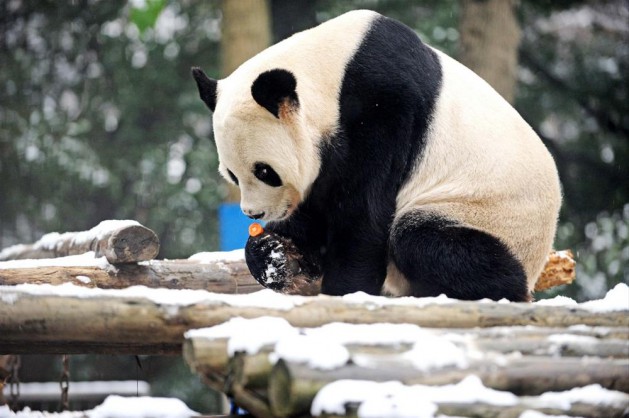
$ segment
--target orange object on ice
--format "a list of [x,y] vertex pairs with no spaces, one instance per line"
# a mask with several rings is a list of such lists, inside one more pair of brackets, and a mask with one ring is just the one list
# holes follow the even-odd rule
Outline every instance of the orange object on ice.
[[252,223],[249,227],[249,232],[250,236],[255,237],[262,234],[264,231],[263,227],[260,224],[256,223]]

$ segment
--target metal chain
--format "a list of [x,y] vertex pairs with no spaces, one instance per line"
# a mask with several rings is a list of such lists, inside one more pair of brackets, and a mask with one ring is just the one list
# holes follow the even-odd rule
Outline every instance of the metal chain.
[[69,355],[62,355],[62,363],[63,369],[60,380],[61,396],[60,406],[60,410],[63,411],[69,410],[69,401],[68,397],[69,385]]
[[20,387],[19,370],[21,366],[21,355],[11,355],[8,361],[8,368],[11,374],[9,379],[10,397],[10,408],[14,411],[18,411],[18,403],[20,395]]

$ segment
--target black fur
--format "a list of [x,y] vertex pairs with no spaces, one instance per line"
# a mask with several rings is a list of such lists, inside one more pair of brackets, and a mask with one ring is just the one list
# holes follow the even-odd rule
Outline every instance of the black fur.
[[196,67],[192,67],[191,71],[194,79],[196,81],[199,93],[202,100],[212,112],[215,110],[217,97],[217,81],[208,77],[200,68]]
[[259,75],[252,85],[251,90],[252,95],[255,101],[269,111],[277,118],[279,118],[279,110],[282,103],[286,102],[293,107],[297,107],[299,102],[296,90],[297,81],[292,73],[283,69],[274,69],[266,72]]
[[459,225],[455,222],[436,215],[418,211],[404,215],[396,221],[391,235],[390,246],[390,254],[397,267],[410,282],[412,296],[437,296],[443,293],[451,297],[461,299],[475,299],[488,298],[496,300],[504,298],[514,301],[524,301],[529,300],[526,275],[522,266],[505,245],[496,238],[484,232]]

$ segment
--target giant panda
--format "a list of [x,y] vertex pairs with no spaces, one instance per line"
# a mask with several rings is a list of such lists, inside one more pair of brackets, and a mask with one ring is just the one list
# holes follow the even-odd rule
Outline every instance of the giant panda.
[[[268,221],[264,237],[250,237],[245,249],[247,263],[254,277],[263,285],[282,291],[293,275],[306,273],[321,280],[321,293],[337,296],[357,291],[398,296],[436,296],[441,294],[460,299],[528,300],[552,246],[561,199],[560,185],[554,160],[532,129],[504,99],[476,74],[445,54],[422,43],[414,31],[399,22],[368,10],[352,11],[275,44],[247,61],[226,78],[219,81],[208,78],[200,68],[191,69],[201,98],[213,112],[213,126],[221,175],[241,189],[241,210],[251,218]],[[298,264],[285,262],[288,248],[299,253]]]

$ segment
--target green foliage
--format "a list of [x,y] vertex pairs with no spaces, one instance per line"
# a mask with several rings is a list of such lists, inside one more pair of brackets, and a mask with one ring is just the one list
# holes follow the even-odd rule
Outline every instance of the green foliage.
[[166,5],[166,0],[146,0],[143,7],[132,7],[130,14],[130,19],[138,28],[142,35],[147,29],[154,27],[159,15]]
[[133,12],[124,1],[97,2],[88,9],[84,5],[48,2],[43,8],[27,2],[17,3],[13,10],[5,4],[7,18],[0,41],[0,58],[6,70],[0,74],[0,84],[7,99],[0,106],[0,204],[0,248],[18,242],[32,242],[45,232],[88,229],[104,219],[134,218],[156,231],[162,240],[162,257],[186,257],[199,250],[215,250],[217,246],[215,210],[223,192],[218,178],[216,150],[210,140],[211,120],[209,112],[200,101],[189,72],[192,65],[201,65],[212,74],[217,72],[218,11],[213,4],[195,4],[185,10],[174,4],[165,6],[157,13],[157,4],[149,3],[158,25],[143,27],[143,35],[129,17]]

